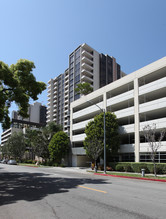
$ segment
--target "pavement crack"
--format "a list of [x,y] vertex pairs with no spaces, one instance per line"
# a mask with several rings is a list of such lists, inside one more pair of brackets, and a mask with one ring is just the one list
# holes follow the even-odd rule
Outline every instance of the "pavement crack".
[[55,211],[53,206],[45,199],[45,203],[51,208],[53,215],[54,213],[55,218],[59,219],[61,218],[57,216],[56,211]]

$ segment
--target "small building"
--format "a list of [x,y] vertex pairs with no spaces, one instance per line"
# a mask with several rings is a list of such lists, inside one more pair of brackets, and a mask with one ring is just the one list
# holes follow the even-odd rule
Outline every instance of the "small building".
[[8,129],[3,131],[3,132],[1,135],[1,146],[3,146],[7,141],[11,135],[15,132],[22,132],[27,128],[38,128],[42,127],[46,125],[46,106],[42,106],[41,103],[37,102],[33,103],[35,104],[30,104],[28,111],[29,116],[28,118],[24,118],[19,115],[17,111],[12,111],[12,115],[11,122],[12,120],[11,127]]

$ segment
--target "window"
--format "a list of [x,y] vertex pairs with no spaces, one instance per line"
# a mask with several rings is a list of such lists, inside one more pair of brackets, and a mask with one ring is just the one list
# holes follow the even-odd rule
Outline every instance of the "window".
[[80,47],[75,53],[75,57],[76,59],[80,57]]
[[80,75],[77,75],[75,78],[75,84],[78,84],[80,81]]
[[73,79],[73,75],[72,73],[69,77],[69,80]]
[[73,55],[71,56],[70,57],[70,63],[74,62],[74,55]]
[[76,94],[74,97],[74,100],[76,100],[80,98],[80,94]]
[[70,80],[69,84],[71,84],[69,85],[73,84],[73,80],[74,79]]

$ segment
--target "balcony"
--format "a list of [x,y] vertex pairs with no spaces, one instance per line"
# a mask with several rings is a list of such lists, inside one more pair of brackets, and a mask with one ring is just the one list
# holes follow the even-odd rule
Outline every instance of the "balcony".
[[68,80],[69,76],[69,74],[65,75],[65,81]]
[[134,133],[135,132],[134,127],[136,125],[132,124],[127,124],[129,125],[120,126],[119,129],[120,134],[125,134]]
[[82,63],[85,63],[89,65],[93,65],[93,60],[85,57],[82,57]]
[[165,128],[166,120],[166,118],[161,118],[163,119],[148,120],[150,121],[141,122],[140,125],[140,130],[141,132],[146,125],[150,125],[150,126],[154,124],[156,124],[156,129],[161,129]]
[[51,93],[50,91],[47,95],[47,97],[51,97]]
[[65,91],[68,90],[69,85],[68,82],[65,86]]
[[[75,119],[88,116],[91,114],[92,114],[92,116],[98,113],[99,111],[100,113],[100,109],[95,105],[91,105],[93,106],[90,106],[74,113],[73,114],[73,119]],[[101,102],[97,104],[102,110],[103,107],[103,102]]]
[[47,122],[47,123],[51,121],[49,117],[46,122]]
[[54,90],[53,94],[56,95],[57,95],[57,90]]
[[64,103],[67,104],[68,103],[68,99],[69,98],[65,99]]
[[50,114],[46,115],[47,120],[49,117],[50,119]]
[[92,71],[93,70],[93,66],[90,65],[85,63],[82,63],[81,67],[89,71]]
[[141,104],[140,103],[139,109],[140,113],[148,112],[150,111],[159,110],[165,108],[166,108],[166,97],[165,97],[163,98],[162,98],[152,101]]
[[91,72],[87,70],[83,69],[81,72],[81,74],[87,76],[91,78],[93,77],[93,72]]
[[84,141],[84,140],[86,136],[85,132],[84,134],[74,135],[72,138],[72,142],[80,142]]
[[139,90],[139,95],[147,94],[147,93],[159,90],[166,87],[166,77],[162,78],[153,82],[147,84],[140,87]]
[[134,98],[134,91],[132,90],[127,92],[126,92],[122,94],[116,96],[108,99],[107,102],[107,106],[110,106],[115,104],[120,103],[124,101],[130,100],[130,99]]
[[81,78],[81,82],[85,82],[92,83],[93,81],[93,79],[88,77],[84,75],[82,75]]
[[72,154],[75,155],[86,155],[86,152],[84,148],[83,147],[80,147],[76,148],[72,148]]
[[48,85],[47,89],[49,89],[47,90],[51,89],[51,85],[52,84]]
[[[151,150],[149,146],[148,142],[144,143],[140,143],[140,152],[151,152]],[[166,141],[162,141],[161,144],[161,146],[158,150],[158,152],[163,152],[164,151],[165,153],[166,149]]]
[[129,116],[134,115],[134,107],[129,107],[127,108],[126,108],[122,110],[116,111],[114,112],[118,119],[121,118],[123,118]]
[[93,55],[89,52],[85,50],[83,50],[81,54],[83,55],[81,56],[84,56],[90,59],[93,58]]
[[65,109],[64,113],[66,114],[68,111],[68,109],[69,108]]
[[47,115],[50,114],[50,109],[47,109]]
[[86,125],[91,121],[94,119],[90,119],[88,120],[74,124],[73,123],[72,129],[73,131],[78,130],[85,129]]

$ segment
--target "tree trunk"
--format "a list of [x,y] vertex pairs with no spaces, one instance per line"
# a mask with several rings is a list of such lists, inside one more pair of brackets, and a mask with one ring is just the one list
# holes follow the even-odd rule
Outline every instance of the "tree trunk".
[[97,168],[96,161],[95,159],[95,174],[97,172]]
[[157,176],[156,169],[156,165],[155,161],[153,161],[154,165],[154,174],[156,178]]

